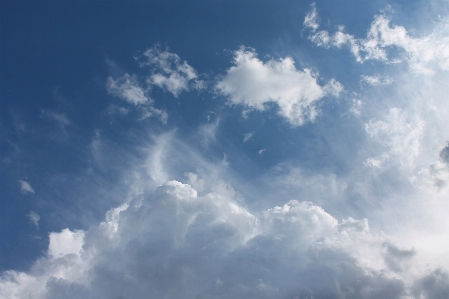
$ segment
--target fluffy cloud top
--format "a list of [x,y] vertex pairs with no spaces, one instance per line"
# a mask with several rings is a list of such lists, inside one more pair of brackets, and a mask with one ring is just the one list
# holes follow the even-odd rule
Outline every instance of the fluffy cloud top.
[[[325,30],[319,30],[318,17],[315,5],[312,9],[306,16],[304,22],[305,27],[311,30],[310,40],[319,46],[326,47],[335,47],[340,48],[344,46],[348,46],[358,62],[363,62],[367,60],[376,60],[388,62],[395,62],[403,60],[408,61],[412,69],[421,73],[432,73],[434,67],[445,70],[449,70],[449,47],[448,26],[447,19],[442,22],[430,35],[422,37],[411,37],[403,26],[391,25],[389,17],[384,14],[376,16],[369,29],[366,38],[357,38],[350,34],[344,32],[344,27],[340,26],[338,31],[332,34]],[[402,53],[401,57],[391,58],[388,50],[393,48],[399,49]]]
[[327,94],[332,94],[337,95],[342,89],[341,84],[333,80],[325,87],[319,85],[316,79],[307,68],[303,71],[296,69],[293,59],[289,57],[278,60],[271,60],[264,62],[257,58],[254,50],[242,47],[234,53],[234,64],[219,81],[216,86],[216,90],[220,93],[228,97],[230,103],[243,105],[248,108],[262,111],[267,109],[269,103],[274,103],[278,105],[279,109],[279,114],[287,119],[292,125],[297,126],[301,125],[308,121],[314,121],[318,113],[317,109],[315,105],[317,101]]
[[108,212],[105,221],[87,231],[72,231],[65,229],[59,233],[51,233],[48,254],[37,261],[28,273],[8,271],[3,274],[0,284],[0,298],[241,298],[377,298],[382,297],[403,298],[412,288],[416,294],[442,292],[447,286],[447,279],[434,284],[425,282],[448,274],[442,272],[425,276],[415,284],[402,269],[412,262],[413,251],[404,250],[371,235],[367,220],[349,219],[339,222],[321,208],[309,202],[290,201],[281,207],[275,207],[254,215],[226,195],[211,192],[200,197],[190,185],[170,181],[153,191],[141,194],[128,203]]

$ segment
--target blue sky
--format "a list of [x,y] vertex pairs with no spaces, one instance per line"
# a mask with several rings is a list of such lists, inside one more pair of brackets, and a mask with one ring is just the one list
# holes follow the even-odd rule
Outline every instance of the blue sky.
[[445,298],[449,292],[449,153],[449,79],[449,28],[448,1],[201,1],[3,1],[0,5],[0,100],[0,193],[1,199],[0,298],[269,298]]

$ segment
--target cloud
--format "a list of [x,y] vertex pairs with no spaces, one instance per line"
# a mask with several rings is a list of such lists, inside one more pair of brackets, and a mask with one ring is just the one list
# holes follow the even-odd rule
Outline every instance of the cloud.
[[254,134],[254,132],[248,132],[250,133],[246,133],[245,132],[243,141],[244,143],[246,142],[252,138]]
[[424,168],[420,170],[419,174],[424,179],[424,185],[432,186],[436,187],[439,191],[443,190],[447,186],[449,186],[449,145],[446,145],[439,153],[440,160],[435,162],[431,163],[429,167]]
[[392,83],[392,81],[389,77],[383,78],[382,78],[378,76],[374,76],[362,75],[360,81],[368,84],[374,86],[388,85]]
[[181,61],[180,57],[177,54],[169,52],[168,49],[162,52],[158,44],[152,48],[146,50],[141,57],[137,58],[141,67],[150,67],[151,74],[147,79],[147,83],[150,85],[155,85],[170,92],[176,97],[183,91],[196,90],[200,90],[206,88],[206,83],[202,80],[200,80],[197,71],[185,61]]
[[440,157],[443,162],[449,165],[449,143],[441,150],[440,155]]
[[[154,107],[154,101],[150,96],[153,86],[157,86],[172,93],[177,98],[181,92],[192,90],[200,90],[206,87],[205,81],[199,79],[198,72],[185,61],[182,62],[178,55],[167,50],[161,51],[158,44],[152,48],[148,49],[139,57],[135,58],[141,67],[148,67],[150,71],[150,75],[142,78],[135,74],[131,74],[126,73],[121,76],[111,76],[107,79],[106,86],[108,92],[112,95],[120,98],[137,107],[141,114],[138,120],[143,120],[149,117],[156,116],[166,125],[169,116],[166,111]],[[113,114],[118,113],[124,115],[128,114],[128,109],[112,105],[108,109],[108,114]],[[109,62],[114,70],[118,68],[115,63]]]
[[[104,221],[86,231],[73,231],[65,229],[58,233],[51,233],[47,255],[37,260],[29,272],[7,271],[0,278],[0,297],[5,298],[137,298],[178,298],[183,297],[200,298],[295,298],[333,298],[341,296],[349,298],[378,298],[388,294],[389,298],[400,298],[412,289],[417,294],[424,292],[431,294],[441,292],[449,282],[444,271],[435,272],[434,276],[419,276],[416,285],[402,269],[414,259],[413,251],[401,249],[397,246],[371,234],[368,221],[349,218],[340,222],[321,208],[309,202],[292,200],[283,205],[264,210],[259,213],[251,213],[227,193],[211,192],[200,196],[192,186],[176,181],[169,181],[152,191],[148,190],[107,213]],[[198,181],[197,174],[189,173],[188,178]]]
[[316,5],[314,2],[311,6],[312,6],[312,10],[307,13],[304,20],[303,24],[306,28],[310,28],[314,33],[319,27],[318,20],[318,16],[317,12]]
[[379,144],[386,149],[376,160],[383,161],[392,157],[397,157],[402,165],[412,165],[415,159],[419,154],[424,131],[424,121],[418,116],[411,117],[404,111],[398,108],[390,108],[385,121],[375,119],[371,119],[365,126],[366,132]]
[[73,232],[68,229],[63,229],[60,233],[56,233],[52,232],[49,236],[49,240],[48,255],[53,258],[59,258],[68,255],[79,255],[83,245],[84,231],[75,231]]
[[23,180],[19,180],[20,186],[20,190],[22,194],[34,194],[35,192],[35,191],[28,182]]
[[110,76],[107,80],[107,91],[111,94],[120,98],[136,106],[144,104],[148,102],[152,102],[149,97],[145,94],[145,90],[139,84],[137,76],[133,74],[133,75],[126,74],[121,77],[116,79]]
[[275,103],[279,108],[278,114],[287,119],[288,122],[294,126],[299,126],[309,121],[314,121],[318,113],[316,106],[316,102],[327,94],[337,95],[342,89],[341,84],[333,80],[326,86],[320,86],[310,70],[306,69],[303,71],[296,69],[293,59],[289,57],[278,60],[271,60],[264,62],[258,59],[254,50],[249,48],[242,47],[234,53],[234,65],[227,70],[225,75],[221,77],[216,85],[216,91],[228,98],[230,104],[239,104],[251,109],[262,111],[266,110],[270,103]]
[[39,224],[40,216],[36,213],[32,211],[30,211],[30,212],[27,216],[32,224],[36,226],[37,229],[39,229]]
[[449,273],[441,269],[438,269],[433,271],[426,276],[420,279],[416,284],[414,292],[414,296],[417,298],[423,298],[442,299],[447,298],[447,294],[449,294]]
[[58,113],[50,110],[44,109],[40,111],[42,112],[41,113],[40,117],[42,118],[46,118],[51,119],[55,121],[63,128],[66,126],[71,125],[71,121],[68,119],[66,115],[62,113]]
[[[444,70],[449,70],[449,38],[446,33],[448,25],[447,19],[442,19],[441,23],[438,23],[432,33],[423,37],[412,37],[403,26],[394,25],[390,25],[391,19],[385,14],[375,16],[374,20],[369,29],[366,38],[357,38],[350,34],[344,32],[344,27],[340,26],[338,31],[332,34],[325,30],[318,31],[317,15],[316,6],[313,6],[311,11],[306,16],[304,22],[304,26],[310,29],[311,33],[309,39],[317,45],[323,47],[328,48],[332,47],[341,48],[346,45],[355,57],[357,61],[361,63],[367,60],[376,60],[391,63],[399,62],[403,60],[408,62],[412,70],[420,73],[431,74],[437,68]],[[393,54],[395,49],[401,52],[396,58]]]
[[111,104],[108,108],[108,114],[114,115],[113,114],[127,115],[129,113],[129,109],[128,109],[124,107],[120,107],[114,104]]
[[216,136],[217,132],[220,122],[220,118],[216,118],[215,121],[200,125],[198,129],[198,135],[201,139],[201,142],[205,148],[208,148],[211,143],[216,142]]
[[[167,123],[168,115],[166,111],[154,107],[154,101],[148,94],[149,89],[141,87],[137,74],[129,75],[127,73],[121,77],[115,79],[112,77],[108,77],[106,85],[107,91],[112,95],[120,98],[137,107],[137,108],[141,113],[139,120],[145,119],[154,115],[160,119],[165,124]],[[114,105],[110,105],[108,109],[109,114],[119,113],[123,115],[128,114],[128,109]]]
[[350,112],[357,117],[359,117],[361,114],[361,109],[363,105],[363,101],[359,99],[353,99],[352,101],[353,103],[349,111]]

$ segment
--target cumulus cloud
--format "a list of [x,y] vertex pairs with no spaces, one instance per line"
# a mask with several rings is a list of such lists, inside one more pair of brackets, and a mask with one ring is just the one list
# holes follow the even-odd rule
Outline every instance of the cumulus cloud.
[[68,229],[63,229],[60,233],[56,233],[52,232],[49,236],[49,240],[48,255],[53,258],[57,258],[72,254],[79,255],[83,245],[84,231],[75,231],[73,232]]
[[316,106],[316,102],[327,94],[338,95],[342,89],[342,85],[333,79],[325,86],[320,86],[310,70],[306,69],[303,71],[296,69],[293,59],[288,57],[277,60],[272,59],[266,62],[264,62],[257,58],[256,53],[253,49],[242,47],[234,53],[234,66],[229,68],[216,85],[217,92],[228,97],[230,104],[239,104],[251,109],[262,111],[267,109],[270,103],[276,104],[279,109],[278,114],[287,119],[292,125],[297,126],[302,125],[308,121],[314,121],[318,113]]
[[[228,194],[214,192],[199,196],[197,191],[189,185],[170,180],[153,191],[140,194],[127,203],[109,211],[102,223],[85,231],[73,231],[65,229],[58,233],[51,233],[47,255],[39,259],[29,272],[6,271],[0,279],[0,297],[5,298],[127,298],[267,298],[379,298],[387,295],[391,298],[401,298],[412,289],[417,294],[431,294],[441,292],[448,284],[447,274],[443,270],[422,278],[415,284],[402,272],[404,260],[413,259],[413,253],[372,235],[367,220],[346,219],[340,222],[321,208],[309,202],[290,201],[285,204],[255,214],[251,213]],[[198,180],[195,174],[189,172],[188,176]]]
[[20,186],[20,190],[22,194],[34,194],[35,192],[35,191],[28,182],[23,180],[19,180]]
[[[310,40],[319,46],[327,48],[334,47],[339,48],[348,47],[358,62],[363,62],[367,60],[377,60],[389,63],[398,62],[402,60],[408,61],[411,69],[417,72],[431,74],[435,67],[445,70],[449,70],[449,38],[447,35],[448,24],[446,19],[436,26],[432,33],[423,37],[412,37],[403,26],[394,25],[390,25],[391,19],[385,14],[375,16],[374,20],[368,30],[366,38],[357,38],[350,34],[346,33],[343,26],[339,27],[338,31],[332,34],[325,30],[319,30],[318,17],[316,6],[313,6],[311,11],[306,16],[304,22],[304,27],[311,29]],[[393,57],[393,48],[402,52],[398,57]]]
[[181,61],[181,59],[177,54],[169,52],[168,50],[162,51],[158,45],[146,50],[141,58],[139,58],[140,67],[150,67],[151,71],[151,75],[147,79],[147,83],[150,85],[155,85],[170,92],[176,97],[183,91],[196,90],[204,89],[206,85],[204,81],[199,79],[198,72],[185,61]]

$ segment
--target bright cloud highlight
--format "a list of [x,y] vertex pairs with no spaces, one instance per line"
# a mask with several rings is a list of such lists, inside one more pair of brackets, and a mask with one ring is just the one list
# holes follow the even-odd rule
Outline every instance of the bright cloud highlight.
[[248,108],[263,111],[267,109],[269,103],[275,103],[279,108],[278,114],[285,118],[288,122],[294,126],[299,126],[309,121],[314,121],[318,114],[318,110],[316,106],[316,102],[327,94],[333,94],[338,95],[342,88],[341,84],[333,80],[326,86],[320,86],[310,70],[306,69],[303,71],[296,69],[293,59],[289,57],[278,60],[271,60],[264,62],[257,58],[256,52],[252,49],[242,47],[234,53],[234,64],[219,81],[216,86],[217,92],[228,97],[230,104],[240,104]]
[[28,274],[9,270],[3,275],[0,285],[0,295],[4,298],[67,298],[130,297],[134,298],[155,297],[176,298],[184,297],[223,298],[243,298],[304,297],[325,298],[339,296],[350,298],[377,298],[388,294],[389,298],[402,298],[412,291],[434,293],[442,292],[447,286],[443,280],[437,284],[422,286],[424,280],[434,279],[436,273],[445,276],[445,272],[433,272],[416,280],[409,270],[413,265],[413,251],[400,248],[383,238],[371,235],[367,220],[355,220],[351,218],[339,222],[321,208],[309,202],[291,201],[282,206],[268,209],[258,214],[252,214],[227,195],[214,192],[200,196],[191,186],[175,181],[170,181],[153,191],[133,198],[129,203],[108,212],[104,222],[85,231],[72,231],[65,229],[58,233],[51,233],[48,255],[38,260]]

